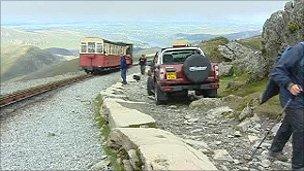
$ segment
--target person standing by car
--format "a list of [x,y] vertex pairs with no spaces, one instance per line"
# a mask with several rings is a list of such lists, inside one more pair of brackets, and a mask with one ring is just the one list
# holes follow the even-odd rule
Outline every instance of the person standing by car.
[[287,48],[282,55],[278,62],[274,68],[271,73],[271,77],[276,83],[280,88],[280,100],[282,106],[287,106],[285,112],[285,116],[279,129],[275,136],[270,149],[269,154],[270,159],[286,160],[286,158],[283,154],[282,151],[285,145],[289,139],[292,134],[292,144],[293,148],[292,161],[292,169],[304,171],[304,94],[303,90],[304,86],[304,42],[300,42],[294,46]]
[[140,70],[142,75],[146,74],[145,73],[145,69],[147,61],[145,53],[144,55],[143,53],[139,60]]
[[127,70],[128,68],[126,60],[126,58],[123,54],[120,59],[120,65],[121,73],[121,77],[123,81],[122,82],[124,85],[127,84],[126,77]]

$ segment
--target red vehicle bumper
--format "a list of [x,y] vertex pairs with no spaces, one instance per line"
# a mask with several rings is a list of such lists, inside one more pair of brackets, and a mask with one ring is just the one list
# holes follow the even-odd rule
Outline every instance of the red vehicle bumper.
[[186,90],[203,90],[218,89],[219,87],[219,86],[218,82],[214,82],[216,83],[199,84],[195,85],[161,85],[160,87],[163,92],[174,92]]

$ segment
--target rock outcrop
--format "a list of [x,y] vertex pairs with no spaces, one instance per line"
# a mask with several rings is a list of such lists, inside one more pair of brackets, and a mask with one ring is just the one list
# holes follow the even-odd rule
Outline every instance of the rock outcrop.
[[264,25],[262,34],[264,50],[263,51],[267,57],[268,66],[272,66],[278,54],[288,45],[292,45],[304,39],[304,0],[294,0],[294,2],[287,2],[285,5],[284,10],[278,11],[272,14],[270,18],[266,20]]
[[265,76],[266,66],[266,62],[263,56],[261,51],[252,49],[252,48],[247,47],[235,41],[234,41],[224,45],[220,45],[219,48],[220,53],[227,59],[231,61],[230,65],[232,65],[237,69],[235,70],[241,71],[246,73],[251,77],[248,79],[257,80],[264,77]]

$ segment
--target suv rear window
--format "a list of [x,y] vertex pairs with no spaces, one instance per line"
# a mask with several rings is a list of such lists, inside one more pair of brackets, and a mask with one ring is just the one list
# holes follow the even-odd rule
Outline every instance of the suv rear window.
[[200,51],[196,49],[185,49],[181,50],[173,50],[167,51],[163,53],[163,64],[167,64],[182,63],[189,57],[194,54],[200,54]]

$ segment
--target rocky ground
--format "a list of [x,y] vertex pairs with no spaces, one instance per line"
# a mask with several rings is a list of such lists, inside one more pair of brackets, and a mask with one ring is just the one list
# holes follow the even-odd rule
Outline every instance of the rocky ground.
[[[96,123],[93,108],[93,101],[99,92],[120,80],[120,72],[110,74],[96,77],[64,87],[27,101],[1,109],[1,139],[0,143],[1,155],[1,170],[86,170],[104,162],[108,162],[101,146],[103,139],[99,137],[100,132]],[[134,72],[134,69],[130,69],[129,73]]]
[[[141,81],[129,83],[126,87],[124,92],[127,96],[129,100],[135,101],[146,102],[146,104],[123,104],[124,106],[136,109],[152,116],[157,121],[157,127],[171,132],[187,140],[189,144],[201,150],[213,161],[219,170],[286,170],[291,168],[290,161],[286,162],[276,161],[271,163],[267,158],[268,149],[271,143],[272,135],[265,141],[255,157],[252,161],[248,161],[248,156],[254,148],[259,143],[268,124],[275,122],[266,118],[261,118],[253,112],[253,117],[250,117],[241,122],[233,118],[234,112],[225,101],[225,97],[222,99],[204,99],[191,103],[191,100],[181,99],[177,97],[166,105],[155,106],[154,96],[148,96],[146,90],[146,76]],[[291,158],[291,144],[289,141],[284,151],[289,158]],[[246,109],[243,111],[246,113]]]
[[52,77],[43,78],[39,79],[25,80],[13,81],[9,81],[1,83],[1,95],[3,95],[15,92],[20,90],[24,90],[29,88],[45,84],[61,80],[85,74],[84,72],[80,71],[81,72],[72,73],[68,73],[63,75],[59,75]]

